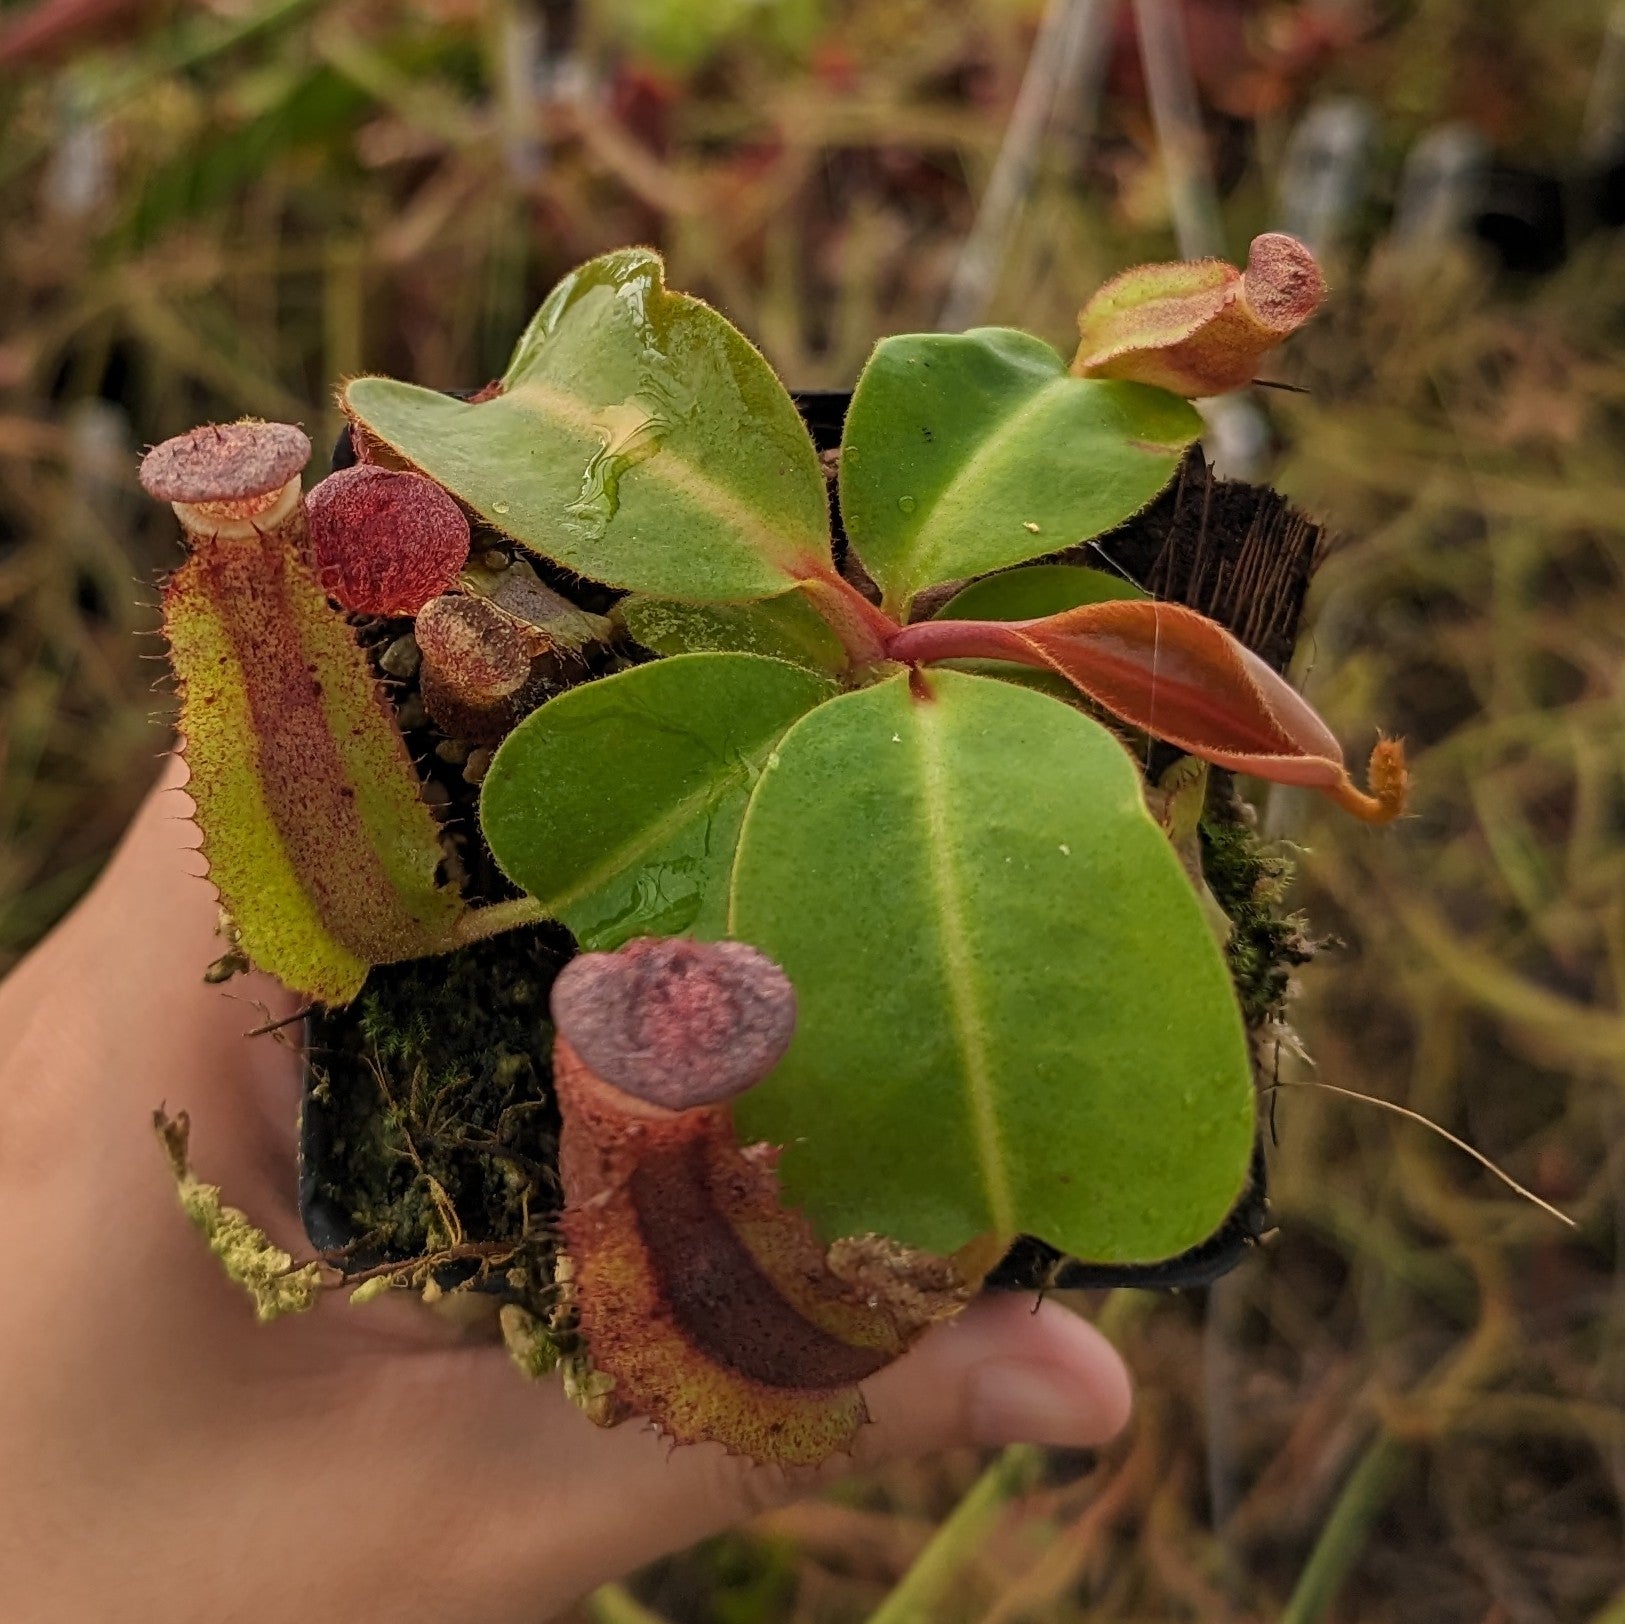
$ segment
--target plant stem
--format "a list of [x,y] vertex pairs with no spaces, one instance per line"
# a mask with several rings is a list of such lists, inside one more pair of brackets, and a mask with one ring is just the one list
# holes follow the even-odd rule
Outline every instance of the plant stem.
[[452,930],[451,946],[462,947],[525,925],[539,923],[550,917],[544,905],[536,898],[525,896],[469,910],[458,919]]
[[1224,234],[1191,61],[1183,11],[1168,0],[1134,0],[1133,7],[1147,92],[1158,148],[1166,174],[1179,251],[1183,258],[1194,259],[1224,254]]
[[[1054,143],[1044,140],[1058,110],[1070,115],[1073,142],[1079,144],[1091,133],[1110,40],[1113,7],[1104,0],[1049,0],[993,168],[981,198],[972,230],[962,244],[938,324],[938,331],[957,332],[977,324],[984,313],[1046,147],[1053,153]],[[1088,105],[1081,117],[1075,107],[1080,101]]]
[[1347,1480],[1302,1571],[1292,1595],[1280,1617],[1279,1624],[1317,1624],[1324,1619],[1365,1546],[1373,1526],[1397,1488],[1412,1459],[1409,1445],[1383,1431],[1371,1444]]
[[595,1624],[668,1624],[665,1619],[643,1606],[620,1584],[611,1583],[600,1587],[587,1599],[586,1608]]
[[1047,669],[1046,664],[1012,628],[1022,623],[957,620],[926,620],[897,629],[886,645],[888,657],[904,663],[916,665],[935,660],[985,658],[1021,663]]
[[940,1615],[942,1598],[966,1564],[972,1560],[1005,1503],[1028,1487],[1042,1468],[1044,1453],[1037,1445],[1019,1444],[1006,1448],[975,1483],[872,1617],[868,1624],[929,1624]]
[[803,577],[809,600],[837,635],[855,665],[868,665],[887,658],[887,643],[899,630],[898,623],[867,599],[834,570]]

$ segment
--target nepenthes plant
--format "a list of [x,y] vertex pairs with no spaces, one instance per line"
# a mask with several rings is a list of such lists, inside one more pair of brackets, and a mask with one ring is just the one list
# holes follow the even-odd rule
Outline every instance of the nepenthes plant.
[[1216,261],[1136,268],[1084,305],[1075,357],[1007,328],[883,340],[853,389],[836,449],[820,453],[795,402],[754,347],[713,308],[668,288],[656,254],[611,252],[564,278],[521,337],[504,376],[466,399],[375,376],[345,383],[346,464],[304,493],[309,442],[295,426],[248,422],[197,429],[148,453],[142,481],[181,516],[188,553],[163,593],[191,790],[230,940],[214,976],[255,964],[310,1003],[302,1200],[317,1257],[287,1259],[186,1172],[184,1123],[162,1123],[189,1207],[266,1313],[307,1305],[328,1282],[488,1304],[522,1367],[553,1368],[596,1419],[648,1415],[678,1440],[710,1438],[762,1459],[814,1461],[847,1444],[863,1416],[860,1383],[1021,1256],[1143,1266],[1200,1248],[1245,1198],[1255,1154],[1258,1055],[1304,941],[1277,906],[1282,867],[1252,833],[1235,774],[1309,788],[1373,824],[1402,810],[1406,775],[1399,745],[1379,739],[1361,788],[1329,729],[1283,675],[1317,532],[1277,498],[1221,485],[1200,460],[1195,398],[1238,388],[1322,300],[1321,273],[1298,242],[1259,237],[1244,271]]

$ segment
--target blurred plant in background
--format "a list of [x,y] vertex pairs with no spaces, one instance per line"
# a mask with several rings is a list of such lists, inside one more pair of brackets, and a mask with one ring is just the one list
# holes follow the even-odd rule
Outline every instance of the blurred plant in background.
[[[1243,1271],[1198,1297],[1114,1296],[1102,1309],[1144,1384],[1133,1435],[1100,1458],[953,1458],[893,1470],[669,1563],[590,1604],[591,1617],[809,1624],[881,1616],[958,1620],[1340,1620],[1483,1624],[1625,1620],[1625,1292],[1617,1286],[1625,1192],[1625,322],[1625,12],[1596,0],[1140,0],[1115,6],[1020,0],[214,0],[53,0],[0,13],[0,965],[15,959],[86,886],[154,771],[168,699],[152,694],[153,573],[177,562],[169,526],[135,500],[136,451],[197,421],[253,413],[336,431],[331,382],[364,369],[471,387],[500,371],[510,337],[560,272],[609,246],[651,241],[800,387],[845,386],[881,333],[1005,319],[1069,346],[1080,293],[1202,231],[1235,248],[1272,225],[1306,234],[1333,268],[1333,305],[1278,378],[1308,393],[1258,392],[1240,452],[1344,536],[1320,577],[1307,687],[1352,744],[1378,715],[1402,722],[1414,756],[1417,817],[1378,842],[1276,792],[1261,815],[1294,851],[1311,915],[1345,945],[1309,978],[1299,1027],[1317,1066],[1282,1055],[1274,1238]],[[1569,1234],[1419,1127],[1304,1084],[1311,1079],[1408,1106],[1465,1137],[1579,1221]],[[1184,79],[1138,49],[1135,22],[1190,58]]]

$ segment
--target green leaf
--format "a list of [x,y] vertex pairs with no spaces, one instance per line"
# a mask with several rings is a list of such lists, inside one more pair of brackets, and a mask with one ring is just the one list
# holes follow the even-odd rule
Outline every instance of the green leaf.
[[1102,533],[1144,507],[1169,481],[1184,450],[1201,432],[1201,420],[1187,401],[1145,385],[1070,377],[1063,358],[1043,341],[1015,330],[987,328],[960,335],[903,335],[879,344],[858,383],[845,424],[841,462],[841,508],[848,536],[895,613],[921,588],[1019,564]]
[[357,378],[344,390],[344,409],[363,426],[509,536],[585,576],[618,587],[692,600],[744,600],[774,595],[805,575],[830,572],[826,489],[814,448],[789,396],[760,354],[725,319],[698,300],[664,290],[662,261],[649,250],[627,249],[603,256],[574,271],[554,289],[519,342],[498,394],[476,404],[384,378]]
[[989,660],[965,659],[941,662],[938,668],[991,678],[1044,693],[1064,703],[1081,709],[1080,697],[1075,687],[1057,673],[1009,662]]
[[1077,565],[1052,564],[1021,567],[973,582],[943,605],[932,618],[976,620],[1019,620],[1041,618],[1090,603],[1118,599],[1142,599],[1148,594],[1118,575]]
[[731,933],[776,957],[796,984],[798,1034],[777,1071],[734,1103],[741,1132],[783,1145],[780,1178],[825,1236],[876,1231],[943,1255],[981,1234],[1034,1233],[1073,1255],[1100,1261],[1150,1261],[1199,1242],[1221,1222],[1245,1181],[1255,1122],[1248,1046],[1228,972],[1179,860],[1146,809],[1134,764],[1102,726],[1044,695],[980,677],[935,670],[921,674],[928,697],[915,698],[904,676],[838,698],[799,721],[764,772],[745,821],[732,888]]
[[746,652],[784,660],[832,675],[847,670],[851,662],[837,635],[799,589],[773,598],[745,604],[699,605],[641,595],[629,596],[615,611],[635,641],[663,656],[707,650]]
[[764,760],[796,718],[834,693],[833,685],[798,666],[740,653],[697,653],[654,662],[564,692],[530,715],[500,747],[484,781],[480,815],[486,839],[504,872],[572,930],[585,947],[606,951],[638,934],[723,934],[727,880],[746,803]]
[[770,51],[802,61],[830,25],[824,0],[774,0],[770,5],[758,0],[611,0],[597,15],[598,28],[635,58],[653,58],[658,67],[671,74],[692,75],[727,47],[748,47],[753,53]]
[[[323,144],[343,141],[370,107],[366,93],[326,66],[317,66],[280,85],[272,69],[258,99],[266,109],[246,121],[209,129],[201,140],[183,143],[177,157],[149,171],[141,183],[128,227],[135,247],[145,247],[182,222],[216,215],[269,173],[289,170],[302,150],[316,158]],[[275,95],[266,106],[262,98],[275,86]]]

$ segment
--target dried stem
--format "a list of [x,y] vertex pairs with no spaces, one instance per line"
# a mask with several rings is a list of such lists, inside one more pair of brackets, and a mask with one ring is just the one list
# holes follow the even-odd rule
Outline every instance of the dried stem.
[[1483,1153],[1421,1113],[1392,1101],[1316,1080],[1306,1080],[1294,1082],[1276,1082],[1270,1085],[1271,1090],[1314,1088],[1372,1105],[1422,1125],[1473,1159],[1521,1197],[1572,1229],[1578,1228],[1576,1221],[1517,1181]]

